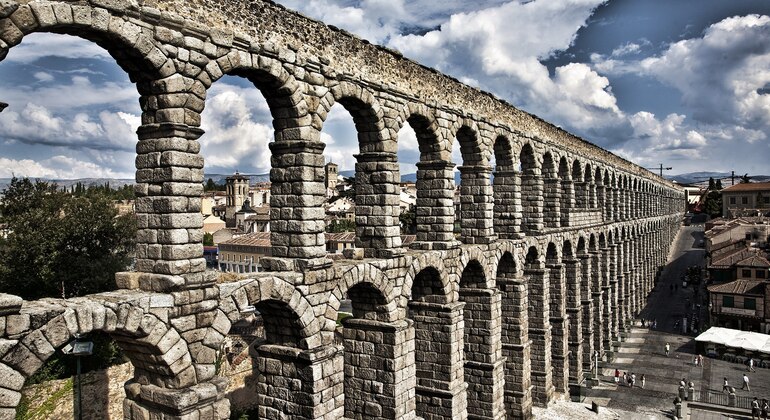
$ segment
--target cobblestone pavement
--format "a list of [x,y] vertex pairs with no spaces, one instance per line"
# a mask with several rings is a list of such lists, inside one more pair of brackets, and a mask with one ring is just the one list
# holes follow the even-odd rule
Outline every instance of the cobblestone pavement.
[[[694,383],[696,390],[721,392],[723,378],[727,378],[730,385],[735,387],[737,396],[757,397],[770,399],[770,369],[759,369],[755,372],[747,372],[744,365],[706,358],[702,367],[696,367],[693,362],[695,351],[694,335],[676,334],[682,330],[675,320],[681,320],[690,311],[699,311],[694,305],[695,294],[691,286],[683,290],[680,282],[675,292],[669,287],[678,281],[688,266],[701,263],[704,250],[694,247],[702,237],[702,226],[683,227],[671,252],[669,263],[649,299],[648,304],[641,314],[644,318],[657,320],[657,330],[641,327],[638,319],[636,327],[631,328],[613,362],[602,363],[600,386],[587,390],[587,398],[581,405],[585,408],[593,401],[617,414],[621,418],[644,419],[671,418],[673,411],[673,400],[677,392],[679,381],[683,378]],[[617,367],[622,372],[637,373],[637,388],[614,384],[614,371]],[[700,410],[690,410],[692,419],[737,418]],[[746,372],[750,379],[751,391],[741,390],[742,375]],[[670,344],[671,352],[667,358],[664,351],[666,342]],[[646,377],[645,388],[641,388],[641,373]]]

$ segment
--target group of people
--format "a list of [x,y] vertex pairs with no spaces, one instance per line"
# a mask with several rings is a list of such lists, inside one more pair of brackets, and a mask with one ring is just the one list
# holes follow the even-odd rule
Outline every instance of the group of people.
[[[741,390],[745,390],[750,391],[750,381],[748,376],[744,373],[742,378],[743,384],[741,388]],[[729,386],[727,377],[724,377],[723,383],[723,387],[722,391],[725,392],[730,393],[731,391],[731,387]]]
[[641,325],[642,327],[646,327],[652,329],[657,329],[657,320],[655,319],[649,319],[641,318]]
[[752,420],[756,418],[756,419],[767,420],[768,418],[768,414],[770,411],[770,405],[768,402],[768,400],[763,398],[760,403],[757,397],[754,397],[752,404]]
[[[622,377],[623,385],[627,386],[632,388],[636,386],[636,378],[637,380],[636,374],[632,372],[630,375],[626,372],[623,372]],[[614,378],[616,384],[620,384],[621,374],[619,369],[615,369],[615,373]],[[640,377],[641,384],[641,388],[645,388],[646,379],[644,374],[641,374]]]

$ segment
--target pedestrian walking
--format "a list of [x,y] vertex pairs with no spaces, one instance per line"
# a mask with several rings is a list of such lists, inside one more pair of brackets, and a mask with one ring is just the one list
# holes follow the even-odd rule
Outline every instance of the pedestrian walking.
[[632,372],[631,377],[631,387],[632,389],[635,385],[636,378],[636,374]]
[[626,386],[628,381],[627,374],[626,372],[623,372],[622,379],[623,377],[623,382],[624,386]]
[[751,404],[752,418],[752,420],[756,418],[758,419],[761,418],[760,415],[761,414],[759,401],[757,397],[754,397]]
[[695,355],[693,359],[694,366],[698,367],[699,365],[699,359],[697,355]]
[[641,318],[641,322],[643,329],[645,326],[645,319],[643,318]]
[[653,321],[653,323],[652,328],[655,329],[657,329],[657,322],[655,318]]
[[641,388],[644,389],[645,387],[646,378],[645,380],[645,374],[641,374],[640,378],[641,382]]
[[726,377],[724,377],[723,384],[723,392],[728,392],[729,394],[729,386],[728,381]]
[[769,404],[767,399],[763,399],[762,401],[761,410],[761,415],[763,420],[768,420],[768,415],[770,411],[770,404]]
[[748,363],[748,371],[755,372],[754,365],[754,363],[753,358],[749,358]]
[[698,356],[700,368],[701,367],[702,369],[703,365],[703,356],[699,354]]
[[620,371],[616,367],[614,375],[614,379],[616,384],[617,385],[619,381]]
[[667,358],[669,356],[670,348],[670,344],[667,342],[665,346],[665,354]]
[[743,377],[743,385],[741,389],[746,389],[744,390],[750,391],[749,380],[749,378],[744,372]]

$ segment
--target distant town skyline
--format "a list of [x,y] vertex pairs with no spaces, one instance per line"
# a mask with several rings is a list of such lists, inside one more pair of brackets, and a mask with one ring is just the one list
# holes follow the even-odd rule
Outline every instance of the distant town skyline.
[[[674,167],[667,174],[707,171],[770,174],[770,32],[770,2],[755,0],[608,1],[592,0],[477,1],[381,0],[278,0],[283,5],[374,42],[399,50],[406,56],[480,88],[643,167]],[[0,115],[0,177],[19,176],[58,178],[108,177],[133,178],[135,131],[140,123],[138,92],[110,55],[95,44],[74,37],[52,34],[31,34],[0,63],[0,101],[10,104]],[[262,94],[246,80],[229,76],[211,86],[202,118],[202,148],[207,173],[268,173],[271,155],[266,145],[273,139],[270,114]],[[326,157],[338,163],[341,171],[353,169],[357,140],[352,119],[341,106],[335,105],[322,131]],[[402,173],[412,173],[419,154],[413,132],[406,128],[399,134],[399,157]]]

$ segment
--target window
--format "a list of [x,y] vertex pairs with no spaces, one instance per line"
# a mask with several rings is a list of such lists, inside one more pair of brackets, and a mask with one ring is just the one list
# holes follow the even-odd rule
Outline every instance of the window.
[[744,196],[745,197],[741,197],[741,201],[743,205],[749,204],[748,203],[748,197]]
[[767,278],[766,277],[766,273],[765,269],[757,269],[756,272],[756,278],[761,279]]
[[729,203],[734,205],[735,203],[736,205],[736,197],[730,197],[729,202]]
[[749,269],[742,269],[742,273],[741,277],[744,278],[751,278],[751,270]]
[[756,302],[754,298],[745,298],[744,301],[744,309],[756,310]]
[[723,300],[722,305],[724,307],[734,307],[734,300],[733,296],[723,296]]

